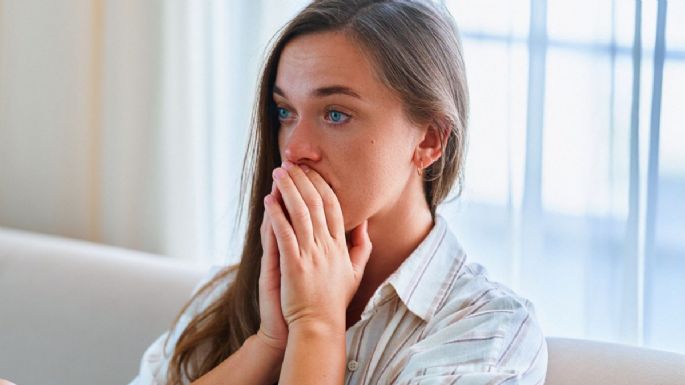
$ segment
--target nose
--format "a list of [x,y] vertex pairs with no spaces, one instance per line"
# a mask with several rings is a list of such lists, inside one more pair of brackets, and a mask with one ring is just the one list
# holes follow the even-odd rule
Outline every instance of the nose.
[[298,122],[290,127],[282,128],[282,133],[281,146],[282,150],[281,154],[283,159],[295,164],[306,162],[318,162],[321,158],[321,151],[318,144],[319,140],[316,125],[301,118]]

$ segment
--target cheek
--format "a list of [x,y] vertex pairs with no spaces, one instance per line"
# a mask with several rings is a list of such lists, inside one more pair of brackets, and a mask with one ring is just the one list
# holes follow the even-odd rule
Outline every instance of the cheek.
[[342,208],[346,226],[352,226],[372,215],[397,197],[406,182],[401,161],[397,151],[384,151],[376,145],[370,145],[361,152],[358,146],[356,150],[347,152],[346,162],[340,164],[348,165],[341,168],[338,174],[341,185],[336,192]]
[[[395,204],[405,190],[410,176],[410,166],[413,153],[413,127],[404,120],[399,118],[393,120],[387,119],[388,114],[384,113],[377,119],[373,119],[364,122],[364,130],[349,138],[335,141],[335,146],[327,147],[331,169],[335,173],[337,185],[335,189],[343,211],[346,228],[357,225],[367,218]],[[402,116],[399,112],[388,116]]]

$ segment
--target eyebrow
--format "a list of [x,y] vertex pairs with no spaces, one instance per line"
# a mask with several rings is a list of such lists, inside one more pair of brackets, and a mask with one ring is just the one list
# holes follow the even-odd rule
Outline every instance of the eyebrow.
[[[341,94],[350,96],[362,100],[361,96],[355,91],[351,88],[345,86],[335,85],[318,88],[312,91],[311,95],[315,97],[324,97],[337,94]],[[284,91],[277,86],[275,84],[273,88],[273,93],[283,97],[287,98]]]

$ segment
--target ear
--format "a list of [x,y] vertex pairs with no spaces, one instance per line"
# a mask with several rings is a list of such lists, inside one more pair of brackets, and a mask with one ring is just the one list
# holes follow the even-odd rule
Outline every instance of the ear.
[[443,126],[438,124],[436,121],[432,121],[431,123],[424,127],[423,133],[415,149],[413,161],[420,173],[431,165],[443,155],[443,143],[446,143],[449,133]]

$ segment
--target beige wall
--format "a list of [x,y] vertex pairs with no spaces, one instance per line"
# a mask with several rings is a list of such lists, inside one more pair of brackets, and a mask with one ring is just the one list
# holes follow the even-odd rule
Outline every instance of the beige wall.
[[92,2],[86,0],[57,2],[9,0],[1,3],[0,27],[0,225],[48,232],[89,239],[97,238],[97,214],[88,209],[98,201],[92,187],[95,183],[97,163],[94,137],[96,130],[92,114],[96,111],[91,82],[94,69],[93,47],[96,43],[91,20],[94,10]]
[[0,0],[0,226],[10,227],[91,240],[162,253],[161,202],[155,196],[161,188],[158,169],[158,153],[152,145],[158,139],[159,69],[161,22],[161,3],[157,1],[62,0],[57,2],[38,0]]

